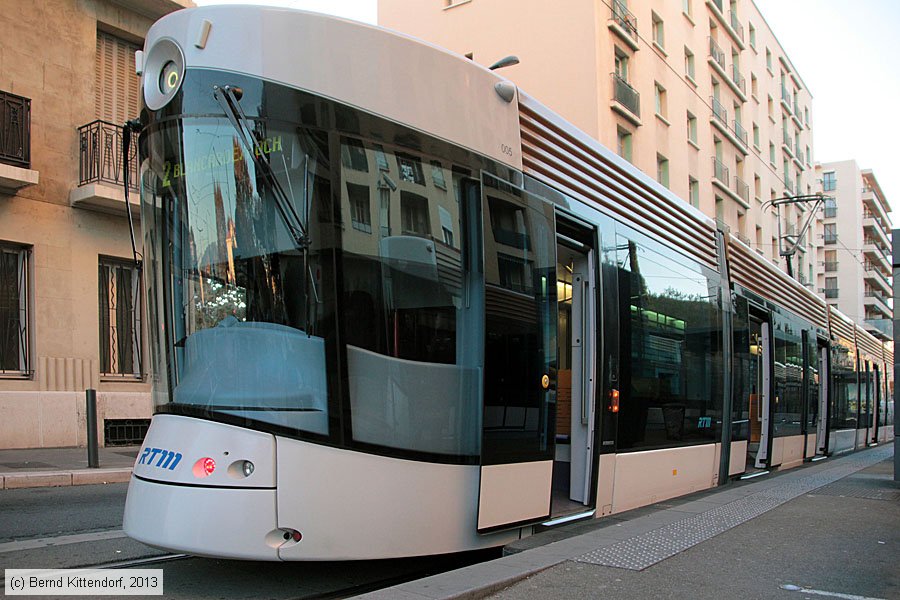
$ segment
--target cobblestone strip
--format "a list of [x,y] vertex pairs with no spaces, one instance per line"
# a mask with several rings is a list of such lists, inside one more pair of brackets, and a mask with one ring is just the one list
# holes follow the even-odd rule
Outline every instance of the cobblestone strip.
[[793,499],[875,464],[892,456],[893,451],[892,444],[841,459],[833,466],[807,474],[788,474],[785,481],[730,503],[678,521],[649,532],[621,542],[589,552],[575,559],[578,562],[635,570],[642,570],[775,508]]

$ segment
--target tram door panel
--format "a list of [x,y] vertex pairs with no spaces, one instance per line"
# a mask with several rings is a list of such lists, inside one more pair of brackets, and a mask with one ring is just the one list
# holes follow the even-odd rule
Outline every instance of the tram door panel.
[[558,385],[556,411],[556,451],[553,480],[553,516],[583,509],[591,504],[594,425],[594,402],[596,319],[596,297],[593,250],[582,243],[559,234],[557,249],[557,296],[559,311]]
[[816,455],[821,455],[825,454],[827,445],[828,392],[828,388],[830,380],[830,374],[828,368],[828,347],[824,345],[818,345],[818,371],[819,375],[818,400],[819,405],[818,412],[816,450]]
[[749,402],[750,437],[748,447],[747,466],[748,470],[766,468],[768,461],[771,384],[772,379],[771,368],[772,353],[771,335],[769,323],[751,315],[750,323],[751,383],[752,387]]
[[553,207],[544,200],[509,183],[484,174],[482,211],[483,223],[485,332],[481,461],[477,524],[478,533],[484,533],[543,521],[550,517],[552,469],[554,456],[557,334],[556,238]]

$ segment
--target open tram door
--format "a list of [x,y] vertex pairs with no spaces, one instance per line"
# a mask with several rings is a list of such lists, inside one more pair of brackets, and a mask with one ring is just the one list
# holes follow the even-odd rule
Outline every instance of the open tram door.
[[557,221],[558,380],[556,403],[556,446],[553,475],[552,514],[553,518],[572,518],[591,510],[595,501],[593,480],[595,425],[595,396],[597,341],[597,292],[594,242],[595,230],[560,217]]

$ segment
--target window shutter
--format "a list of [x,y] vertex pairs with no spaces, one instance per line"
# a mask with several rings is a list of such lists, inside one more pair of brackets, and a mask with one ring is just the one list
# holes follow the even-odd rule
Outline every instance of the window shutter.
[[119,125],[139,115],[140,105],[140,80],[134,69],[134,52],[140,48],[131,43],[99,30],[97,36],[95,83],[95,105],[97,118]]

